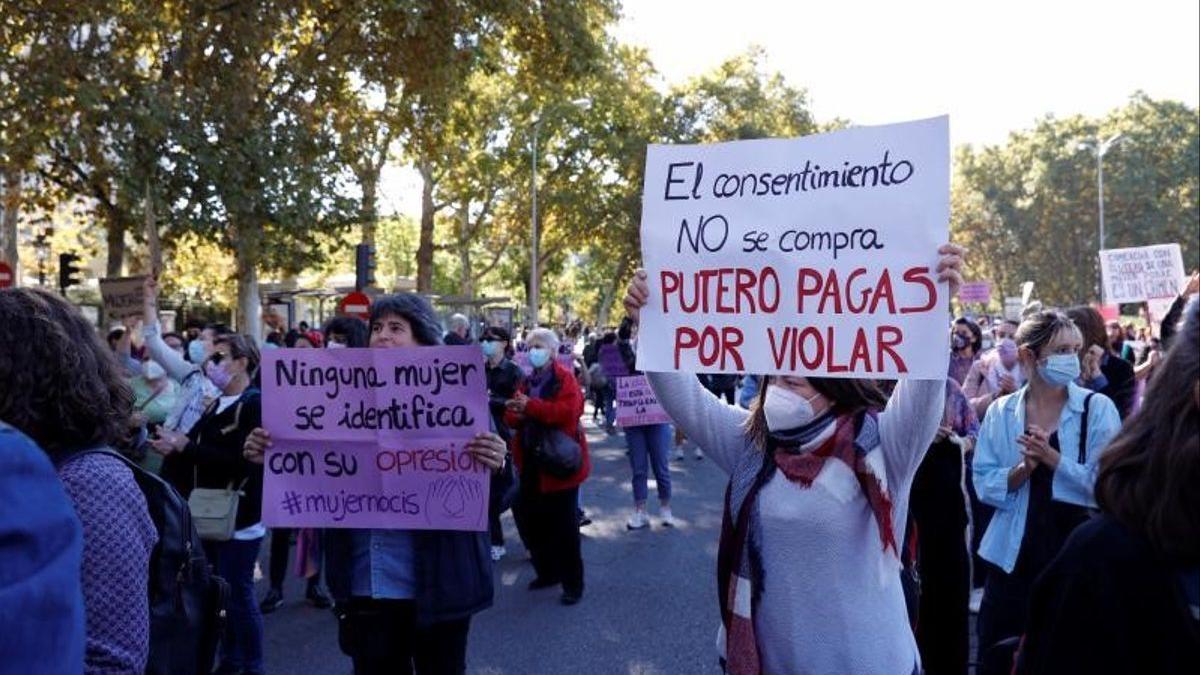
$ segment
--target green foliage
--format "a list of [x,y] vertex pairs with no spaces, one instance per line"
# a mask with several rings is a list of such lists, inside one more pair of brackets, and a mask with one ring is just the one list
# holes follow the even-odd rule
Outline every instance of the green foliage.
[[1077,116],[1061,120],[1046,118],[1030,130],[1012,133],[1006,145],[980,148],[960,147],[955,155],[956,175],[952,193],[952,228],[955,238],[973,250],[968,262],[969,277],[994,280],[1002,295],[1016,295],[1023,280],[1035,281],[1039,298],[1050,305],[1068,305],[1097,299],[1099,235],[1096,160],[1093,150],[1080,148],[1081,142],[1122,133],[1125,139],[1104,156],[1106,249],[1165,243],[1181,243],[1186,265],[1195,266],[1200,250],[1200,191],[1196,169],[1200,162],[1200,119],[1196,110],[1179,103],[1155,101],[1139,93],[1125,106],[1098,120]]

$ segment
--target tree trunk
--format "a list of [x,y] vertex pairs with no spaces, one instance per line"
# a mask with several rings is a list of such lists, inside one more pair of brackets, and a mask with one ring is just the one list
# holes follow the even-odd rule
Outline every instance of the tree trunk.
[[360,207],[361,229],[361,242],[373,246],[375,245],[378,215],[377,214],[377,192],[379,173],[374,167],[368,167],[360,176],[362,195]]
[[474,281],[470,248],[471,244],[470,231],[469,202],[464,200],[459,206],[459,225],[458,250],[460,261],[460,292],[464,297],[473,298],[475,294]]
[[628,272],[629,262],[629,257],[623,257],[620,261],[618,265],[616,274],[608,281],[604,287],[597,316],[597,326],[604,326],[609,325],[609,318],[618,290],[618,285],[624,278]]
[[106,220],[107,259],[106,264],[106,276],[110,278],[121,277],[124,264],[124,257],[126,249],[125,242],[125,234],[128,229],[128,224],[123,217],[109,210]]
[[16,172],[5,175],[4,191],[0,198],[0,259],[6,262],[12,267],[16,280],[20,279],[17,226],[19,218],[21,195],[21,179],[20,174]]
[[423,162],[418,166],[422,179],[422,198],[419,243],[417,254],[417,293],[432,293],[432,287],[434,252],[434,225],[435,207],[433,197],[434,185],[431,168],[427,162]]
[[235,319],[238,332],[252,337],[257,344],[261,337],[261,307],[256,266],[256,258],[249,246],[238,246],[235,252],[235,258],[237,270],[237,307]]

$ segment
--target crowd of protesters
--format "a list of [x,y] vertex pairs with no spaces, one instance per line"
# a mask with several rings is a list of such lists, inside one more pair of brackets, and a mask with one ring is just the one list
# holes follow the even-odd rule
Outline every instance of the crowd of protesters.
[[[720,603],[719,662],[728,673],[968,673],[1154,672],[1200,672],[1200,362],[1200,306],[1195,275],[1155,332],[1105,319],[1091,306],[1031,311],[1020,320],[955,319],[946,379],[890,382],[783,375],[644,373],[672,422],[617,427],[617,381],[637,374],[638,318],[650,292],[640,272],[627,290],[625,319],[613,330],[531,328],[518,337],[506,326],[478,326],[462,314],[441,319],[426,299],[412,293],[375,298],[368,321],[338,316],[316,330],[305,324],[257,339],[211,323],[169,333],[159,323],[156,279],[146,279],[143,312],[102,335],[60,296],[33,289],[0,289],[0,504],[0,532],[0,671],[70,673],[202,672],[263,673],[264,616],[281,607],[289,569],[305,579],[305,601],[337,616],[338,643],[357,673],[464,673],[472,617],[493,604],[493,565],[508,553],[500,516],[510,509],[534,573],[528,589],[557,588],[564,606],[584,601],[583,487],[592,469],[583,421],[590,400],[593,424],[609,436],[624,435],[632,497],[627,530],[673,527],[671,455],[685,437],[729,478],[716,570]],[[486,532],[265,528],[262,514],[263,460],[271,451],[258,382],[263,349],[415,348],[438,345],[478,345],[486,371],[491,431],[476,436],[465,448],[492,473]],[[216,653],[183,667],[159,667],[166,645],[184,644],[153,617],[169,536],[169,510],[147,490],[149,475],[182,496],[238,493],[226,532],[199,531],[203,544],[187,552],[222,580]],[[534,451],[551,436],[578,444],[582,462],[568,474],[542,462]],[[954,290],[961,281],[962,248],[941,247],[938,274]],[[255,570],[266,543],[267,593],[256,598]],[[651,474],[659,500],[654,520],[647,506]],[[970,652],[973,594],[977,652]]]

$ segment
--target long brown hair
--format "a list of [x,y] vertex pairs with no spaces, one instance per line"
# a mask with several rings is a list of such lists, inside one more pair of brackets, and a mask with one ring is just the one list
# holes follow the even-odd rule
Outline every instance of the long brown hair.
[[1161,365],[1155,369],[1141,409],[1131,417],[1101,456],[1095,492],[1099,506],[1129,529],[1144,536],[1158,554],[1169,560],[1187,565],[1200,564],[1200,392],[1200,300],[1193,299],[1187,309],[1184,325]]
[[[854,414],[866,409],[882,409],[888,401],[875,380],[807,377],[807,382],[832,403],[835,415]],[[769,435],[763,408],[770,376],[761,376],[761,384],[757,396],[750,409],[750,414],[745,425],[746,436],[760,448],[766,448]]]
[[1097,310],[1090,306],[1080,305],[1068,309],[1066,313],[1075,325],[1080,329],[1084,343],[1083,348],[1085,352],[1092,345],[1100,346],[1107,354],[1113,351],[1111,342],[1108,335],[1104,320]]
[[134,395],[122,375],[113,353],[75,307],[56,295],[37,289],[0,289],[0,418],[29,436],[47,453],[57,456],[76,450],[103,445],[118,446],[127,441],[131,433]]

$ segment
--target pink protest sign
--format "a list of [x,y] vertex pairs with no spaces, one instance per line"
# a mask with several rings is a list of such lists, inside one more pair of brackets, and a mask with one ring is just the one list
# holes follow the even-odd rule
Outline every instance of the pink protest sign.
[[486,530],[490,473],[463,449],[468,440],[489,428],[485,371],[477,345],[391,349],[276,349],[262,353],[263,422],[274,442],[265,459],[263,519],[268,526],[334,528]]
[[643,374],[616,378],[616,424],[623,427],[630,427],[664,423],[669,423],[671,419],[660,406],[654,393]]
[[989,303],[991,299],[991,285],[989,281],[976,281],[972,282],[967,282],[962,284],[958,293],[958,299],[964,303]]

